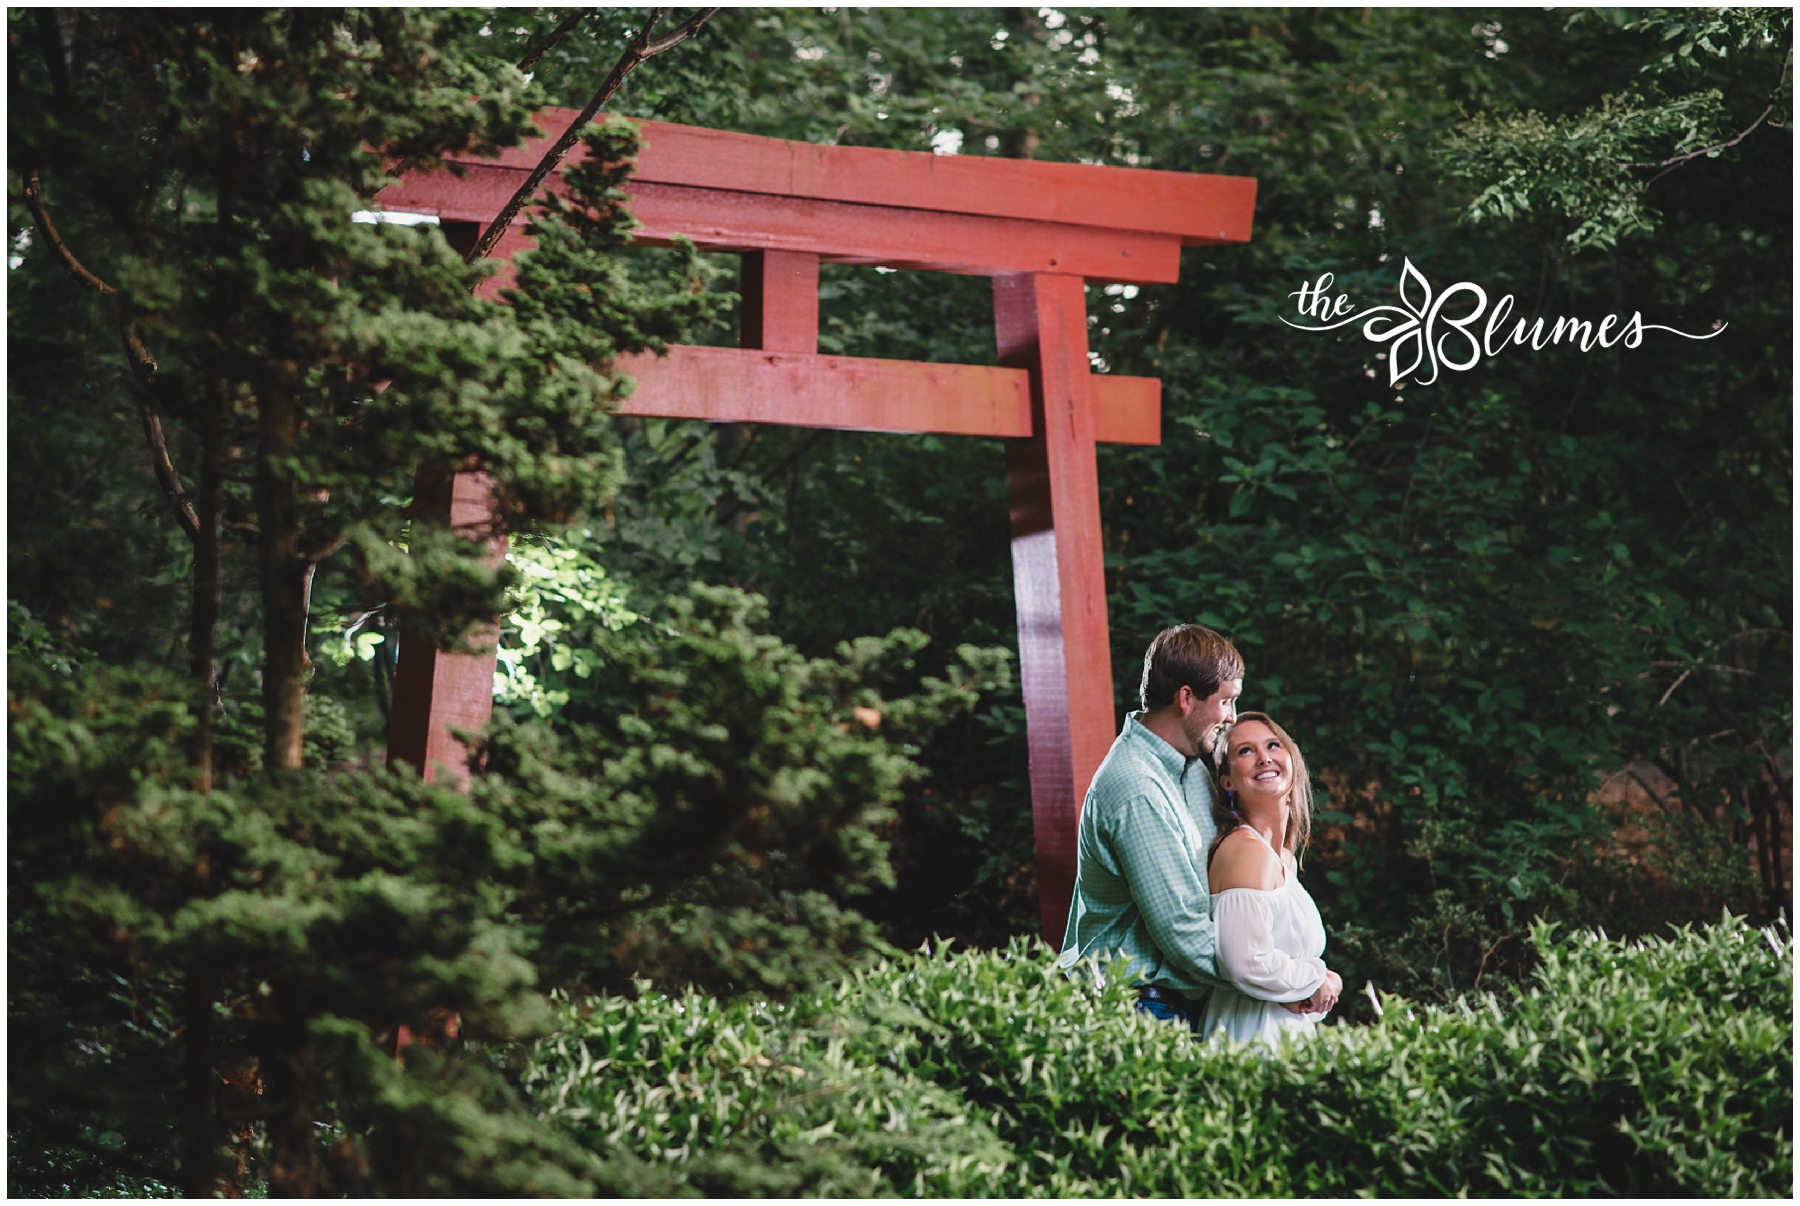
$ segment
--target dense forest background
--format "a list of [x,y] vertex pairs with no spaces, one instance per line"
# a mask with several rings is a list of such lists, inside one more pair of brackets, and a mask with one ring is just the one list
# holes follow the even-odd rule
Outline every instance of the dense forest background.
[[[1100,450],[1118,713],[1131,708],[1142,648],[1162,625],[1195,620],[1227,632],[1247,654],[1249,703],[1292,721],[1329,790],[1314,880],[1353,974],[1463,987],[1517,955],[1522,919],[1544,911],[1634,931],[1732,908],[1770,917],[1790,899],[1789,616],[1789,137],[1764,125],[1728,151],[1661,174],[1617,167],[1727,141],[1785,95],[1784,43],[1695,49],[1645,14],[1593,13],[839,11],[721,14],[705,53],[653,63],[631,81],[623,112],[796,139],[1253,175],[1260,184],[1252,244],[1187,252],[1178,286],[1093,292],[1091,341],[1101,370],[1161,376],[1166,396],[1162,446]],[[651,596],[700,571],[768,596],[775,629],[807,650],[904,623],[932,634],[938,658],[959,642],[1013,646],[1000,449],[992,443],[761,429],[647,435],[684,460],[635,475],[594,544],[609,569]],[[938,931],[989,943],[1033,925],[1019,701],[1004,697],[926,747],[930,777],[893,831],[902,885],[870,908],[907,941]],[[1350,328],[1325,337],[1296,334],[1293,291],[1328,270],[1356,305],[1391,304],[1408,258],[1439,289],[1464,280],[1516,297],[1522,317],[1631,315],[1698,333],[1733,324],[1708,344],[1655,335],[1633,352],[1511,352],[1430,384],[1390,388],[1381,350]],[[822,284],[822,351],[993,363],[986,281],[828,266]],[[1505,218],[1490,189],[1522,170],[1540,192]],[[1561,161],[1505,121],[1561,122]],[[1717,88],[1723,110],[1658,112],[1652,98],[1702,98]],[[576,50],[542,77],[576,104]]]
[[[475,1039],[537,1034],[541,988],[633,990],[634,980],[779,996],[932,934],[991,948],[1037,929],[1022,709],[1004,652],[1015,646],[1002,450],[998,442],[604,418],[609,354],[667,340],[734,342],[736,258],[626,248],[612,172],[586,182],[601,221],[565,214],[503,320],[466,300],[467,272],[435,231],[316,220],[368,206],[382,174],[356,158],[377,141],[418,153],[515,140],[532,106],[584,104],[642,15],[606,9],[578,23],[523,77],[513,68],[568,12],[517,8],[429,19],[349,17],[372,62],[408,64],[379,96],[311,109],[339,35],[275,13],[225,20],[10,12],[8,649],[13,705],[9,961],[13,1108],[43,1107],[9,1138],[13,1173],[44,1189],[106,1172],[241,1187],[251,1117],[287,1189],[321,1185],[308,1112],[338,1093],[366,1129],[427,1116],[435,1090],[383,1080],[405,1041],[456,1015]],[[1163,379],[1163,443],[1099,452],[1118,714],[1131,708],[1141,650],[1159,627],[1192,620],[1229,634],[1249,663],[1243,704],[1280,717],[1316,767],[1322,812],[1306,870],[1346,981],[1440,1001],[1529,972],[1534,918],[1636,935],[1733,911],[1767,923],[1791,901],[1791,45],[1785,10],[906,10],[729,10],[628,77],[608,112],[819,142],[1253,175],[1260,189],[1251,244],[1186,251],[1179,285],[1090,291],[1095,369]],[[1393,303],[1407,261],[1437,289],[1472,280],[1529,318],[1630,316],[1717,338],[1648,334],[1640,348],[1511,350],[1466,372],[1392,386],[1380,344],[1292,330],[1294,291],[1328,271],[1359,307]],[[431,622],[446,641],[504,597],[501,688],[485,776],[464,804],[380,773],[399,626]],[[270,574],[272,365],[317,361],[312,419],[389,408],[363,444],[295,446],[299,540],[322,529],[302,623],[305,767],[274,764]],[[988,281],[828,264],[820,276],[822,352],[993,364]],[[514,520],[510,566],[486,572],[406,519],[413,467],[465,455],[495,458]],[[203,545],[182,528],[144,446],[155,413],[186,488],[217,489],[217,620],[196,624]],[[493,402],[555,356],[595,374],[555,404]],[[445,1059],[440,1081],[499,1105],[517,1068]],[[80,261],[118,289],[97,294],[54,255],[30,201],[29,171]],[[190,686],[201,632],[217,645],[215,706]],[[218,791],[190,786],[193,734],[206,731]],[[151,380],[119,336],[128,319],[161,362]],[[602,283],[613,308],[587,311],[565,281]],[[588,494],[574,498],[541,467],[559,456]],[[372,281],[351,304],[305,283]],[[250,1087],[287,1113],[230,1112]],[[225,1088],[196,1088],[213,1058]],[[173,1112],[145,1108],[187,1083]],[[617,131],[595,149],[629,160]],[[433,595],[420,566],[455,579]]]

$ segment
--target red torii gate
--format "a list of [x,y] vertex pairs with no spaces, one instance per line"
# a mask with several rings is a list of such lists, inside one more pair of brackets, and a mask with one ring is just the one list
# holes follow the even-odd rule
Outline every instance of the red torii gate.
[[[1059,945],[1072,892],[1079,802],[1115,734],[1095,443],[1160,443],[1160,380],[1090,373],[1086,282],[1173,283],[1182,248],[1249,240],[1256,185],[1250,178],[818,145],[649,121],[639,123],[644,145],[627,189],[640,243],[667,246],[680,233],[704,250],[743,254],[741,348],[672,347],[667,356],[624,356],[619,364],[638,384],[620,413],[640,416],[1004,438],[1006,449],[1015,587],[1043,933]],[[821,261],[991,276],[1000,368],[817,355],[818,274]],[[427,638],[402,634],[393,701],[388,758],[467,779],[466,752],[448,730],[480,727],[491,715],[493,655],[438,651]],[[548,137],[490,159],[462,158],[460,179],[445,171],[410,174],[380,198],[388,209],[437,215],[452,243],[471,245],[576,112],[550,108],[537,117]],[[421,483],[418,506],[470,534],[488,531],[491,498],[483,475],[460,473]],[[520,218],[495,249],[504,258],[531,246]],[[505,271],[483,287],[491,292],[511,278]]]

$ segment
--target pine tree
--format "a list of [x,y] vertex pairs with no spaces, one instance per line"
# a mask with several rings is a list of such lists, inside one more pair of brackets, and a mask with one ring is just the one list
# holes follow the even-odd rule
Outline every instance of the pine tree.
[[[199,433],[198,506],[190,504],[172,464],[164,479],[197,549],[191,651],[201,681],[208,682],[223,521],[255,534],[262,586],[264,766],[289,772],[302,764],[308,599],[318,564],[343,550],[371,577],[373,592],[417,597],[421,580],[451,584],[417,606],[451,629],[498,610],[502,580],[484,563],[480,544],[418,533],[410,559],[386,555],[403,533],[415,470],[426,465],[478,468],[492,476],[507,524],[562,520],[617,484],[620,463],[603,410],[620,385],[607,368],[612,353],[655,346],[705,303],[699,296],[626,294],[582,303],[569,296],[623,233],[605,164],[618,164],[631,148],[626,131],[597,135],[594,210],[577,234],[549,218],[527,314],[470,294],[488,265],[469,267],[435,229],[352,221],[399,172],[520,142],[536,95],[513,66],[462,51],[470,18],[381,11],[230,11],[180,20],[158,13],[58,17],[44,9],[11,17],[16,84],[12,151],[41,235],[73,273],[107,298],[130,353],[148,424],[170,415]],[[247,499],[227,487],[240,479],[251,486]]]
[[[328,701],[307,700],[307,592],[325,558],[348,558],[368,604],[450,646],[504,609],[510,573],[477,542],[413,521],[406,500],[420,471],[483,470],[493,479],[503,528],[540,541],[612,491],[624,470],[607,404],[626,386],[613,358],[682,337],[726,299],[697,288],[691,254],[651,281],[626,271],[623,193],[637,136],[626,124],[590,126],[563,199],[530,210],[536,245],[497,302],[472,293],[489,268],[466,263],[436,229],[354,221],[395,172],[519,141],[536,98],[513,66],[471,53],[466,18],[310,12],[13,16],[15,152],[36,259],[89,289],[96,319],[117,329],[173,517],[192,540],[191,676],[63,653],[26,623],[11,665],[9,786],[12,1025],[12,1184],[32,1192],[329,1193],[574,1195],[631,1188],[634,1165],[606,1162],[535,1118],[514,1079],[523,1047],[549,1020],[544,990],[567,985],[630,991],[638,974],[729,990],[791,991],[886,947],[846,901],[891,877],[876,827],[916,767],[903,749],[1004,677],[1005,657],[969,650],[950,676],[896,692],[923,637],[902,632],[808,660],[772,636],[753,596],[704,588],[674,601],[666,621],[623,629],[594,644],[596,706],[564,737],[502,721],[484,741],[487,769],[464,795],[395,771],[332,764]],[[212,762],[212,643],[222,579],[253,554],[261,583],[263,762]]]

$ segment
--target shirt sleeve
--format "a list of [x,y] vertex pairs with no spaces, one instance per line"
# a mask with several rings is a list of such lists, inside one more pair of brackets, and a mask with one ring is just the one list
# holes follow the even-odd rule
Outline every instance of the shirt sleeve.
[[1214,905],[1218,966],[1238,990],[1254,998],[1274,1002],[1306,1001],[1326,980],[1326,969],[1322,959],[1292,956],[1277,948],[1272,939],[1273,911],[1268,894],[1254,891],[1227,891]]
[[1124,880],[1161,954],[1180,971],[1201,983],[1216,982],[1214,922],[1207,887],[1188,852],[1187,845],[1175,818],[1141,795],[1125,803],[1113,825],[1114,850]]

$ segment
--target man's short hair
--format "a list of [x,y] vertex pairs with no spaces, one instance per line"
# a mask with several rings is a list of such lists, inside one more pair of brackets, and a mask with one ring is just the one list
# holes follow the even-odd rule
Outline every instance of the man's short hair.
[[1140,691],[1140,702],[1145,710],[1158,710],[1174,702],[1182,686],[1189,686],[1197,699],[1205,699],[1216,693],[1223,682],[1244,676],[1244,662],[1230,641],[1211,629],[1199,625],[1187,624],[1163,629],[1152,641],[1146,653]]

